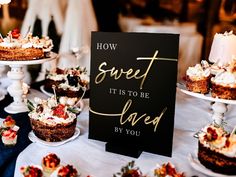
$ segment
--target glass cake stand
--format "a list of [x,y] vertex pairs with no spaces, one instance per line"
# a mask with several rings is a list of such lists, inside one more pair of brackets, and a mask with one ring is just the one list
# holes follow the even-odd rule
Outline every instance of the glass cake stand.
[[228,111],[227,106],[229,104],[236,105],[236,100],[228,100],[224,99],[214,98],[209,93],[207,94],[193,93],[195,92],[188,91],[184,83],[177,83],[177,86],[180,90],[181,91],[186,94],[194,97],[206,100],[213,102],[212,107],[213,112],[212,116],[213,122],[221,126],[225,119],[224,116],[227,111]]
[[55,53],[51,52],[49,56],[51,56],[48,58],[40,59],[20,61],[16,61],[0,60],[0,64],[3,65],[9,65],[10,69],[11,68],[7,75],[12,81],[12,82],[7,89],[7,90],[12,98],[13,96],[13,102],[11,103],[6,107],[4,109],[6,112],[14,114],[17,113],[26,112],[29,110],[28,109],[23,97],[23,83],[22,79],[24,78],[23,66],[30,65],[40,64],[56,59],[58,55]]

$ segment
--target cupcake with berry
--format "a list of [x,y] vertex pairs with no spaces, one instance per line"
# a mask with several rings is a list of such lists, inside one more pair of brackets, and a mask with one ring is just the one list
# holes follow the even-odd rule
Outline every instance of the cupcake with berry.
[[30,165],[28,166],[24,166],[20,168],[20,170],[21,174],[25,177],[43,177],[43,172],[41,167],[40,166]]
[[52,177],[79,177],[79,176],[78,172],[74,166],[72,165],[67,164],[67,165],[62,166],[57,169],[51,176]]
[[154,171],[154,177],[185,177],[184,173],[177,172],[177,171],[174,165],[168,162],[169,163],[162,164],[162,165],[157,167]]
[[18,129],[10,129],[12,128],[4,130],[3,130],[1,134],[2,138],[2,141],[4,145],[9,147],[14,146],[17,142],[17,135]]
[[44,157],[43,156],[42,163],[43,171],[46,173],[50,174],[58,168],[60,164],[60,158],[54,153],[49,153],[49,154]]
[[4,120],[3,123],[3,127],[7,128],[11,128],[15,126],[16,122],[15,121],[12,117],[13,116],[8,115]]
[[143,177],[142,173],[139,168],[135,166],[135,162],[133,161],[129,162],[125,167],[124,165],[121,169],[121,172],[119,172],[113,175],[115,177]]

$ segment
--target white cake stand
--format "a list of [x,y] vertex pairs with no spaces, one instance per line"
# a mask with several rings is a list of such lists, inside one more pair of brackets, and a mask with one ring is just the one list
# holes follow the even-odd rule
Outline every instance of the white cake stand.
[[206,100],[213,102],[212,107],[213,112],[212,116],[214,123],[219,124],[217,125],[222,125],[223,121],[224,123],[225,118],[224,116],[227,111],[228,111],[227,106],[229,104],[231,104],[236,105],[236,100],[230,100],[215,98],[212,97],[211,94],[203,94],[191,92],[187,90],[184,84],[180,83],[178,83],[177,86],[182,92],[188,95],[192,95],[191,96]]
[[49,58],[40,59],[21,61],[14,61],[0,60],[0,64],[3,65],[9,65],[11,69],[7,74],[8,77],[12,80],[12,84],[6,89],[13,98],[13,102],[3,109],[7,112],[12,114],[24,112],[27,112],[28,110],[26,103],[24,102],[23,93],[23,83],[22,79],[24,78],[23,66],[29,65],[40,64],[56,59],[58,55],[54,53],[51,52]]

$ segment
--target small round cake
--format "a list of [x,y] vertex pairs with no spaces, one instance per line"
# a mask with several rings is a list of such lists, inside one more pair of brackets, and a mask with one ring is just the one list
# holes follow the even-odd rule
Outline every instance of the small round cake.
[[0,41],[0,60],[28,60],[39,59],[47,57],[47,55],[52,49],[53,45],[52,40],[48,37],[44,37],[40,38],[36,36],[34,38],[30,32],[26,36],[22,36],[19,30],[18,29],[14,29],[14,30],[9,32],[5,38],[1,38]]
[[193,67],[189,67],[186,72],[186,87],[188,90],[193,92],[205,94],[209,92],[210,88],[210,80],[211,76],[210,69],[209,67],[203,67],[203,65],[199,64],[197,64]]
[[230,71],[226,71],[218,74],[214,77],[211,78],[211,84],[212,88],[211,89],[211,93],[212,97],[217,98],[224,99],[235,100],[236,98],[236,78],[234,74],[235,73],[228,72]]
[[43,156],[42,163],[43,171],[50,174],[59,167],[60,163],[60,159],[55,153],[51,153],[49,154],[44,157]]
[[34,165],[30,165],[28,166],[24,166],[20,168],[20,170],[21,174],[25,177],[43,177],[43,172],[41,167],[39,166]]
[[31,111],[30,110],[29,116],[33,132],[39,138],[46,141],[52,142],[56,142],[64,140],[69,138],[73,136],[74,135],[77,121],[77,115],[81,110],[75,107],[65,104],[60,103],[54,96],[52,96],[46,100],[42,100],[38,98],[35,98],[35,103],[29,102],[28,100],[28,106]]
[[198,158],[202,165],[203,164],[206,168],[210,169],[215,172],[223,174],[232,175],[236,175],[236,135],[234,131],[230,134],[226,132],[223,128],[216,125],[208,125],[202,129],[198,135],[199,137]]

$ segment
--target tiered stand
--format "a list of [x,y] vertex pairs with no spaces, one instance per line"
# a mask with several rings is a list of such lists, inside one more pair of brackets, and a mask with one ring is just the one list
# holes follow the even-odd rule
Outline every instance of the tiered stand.
[[212,116],[214,123],[219,124],[217,125],[222,125],[222,124],[224,121],[224,116],[228,109],[227,110],[227,106],[228,104],[232,104],[236,105],[236,101],[234,100],[229,100],[214,98],[209,94],[203,94],[191,92],[186,89],[185,84],[181,83],[178,83],[177,86],[182,92],[188,95],[190,95],[198,98],[207,100],[213,103],[212,106],[213,113]]
[[40,64],[56,59],[58,55],[54,53],[50,53],[50,57],[48,58],[31,60],[19,61],[12,61],[0,60],[0,64],[3,65],[10,65],[8,66],[12,69],[7,73],[7,75],[12,81],[11,85],[7,88],[7,90],[9,93],[12,98],[13,96],[13,102],[3,109],[6,111],[6,112],[14,114],[28,111],[28,109],[23,97],[23,82],[22,80],[24,77],[23,67],[27,65],[31,65]]

